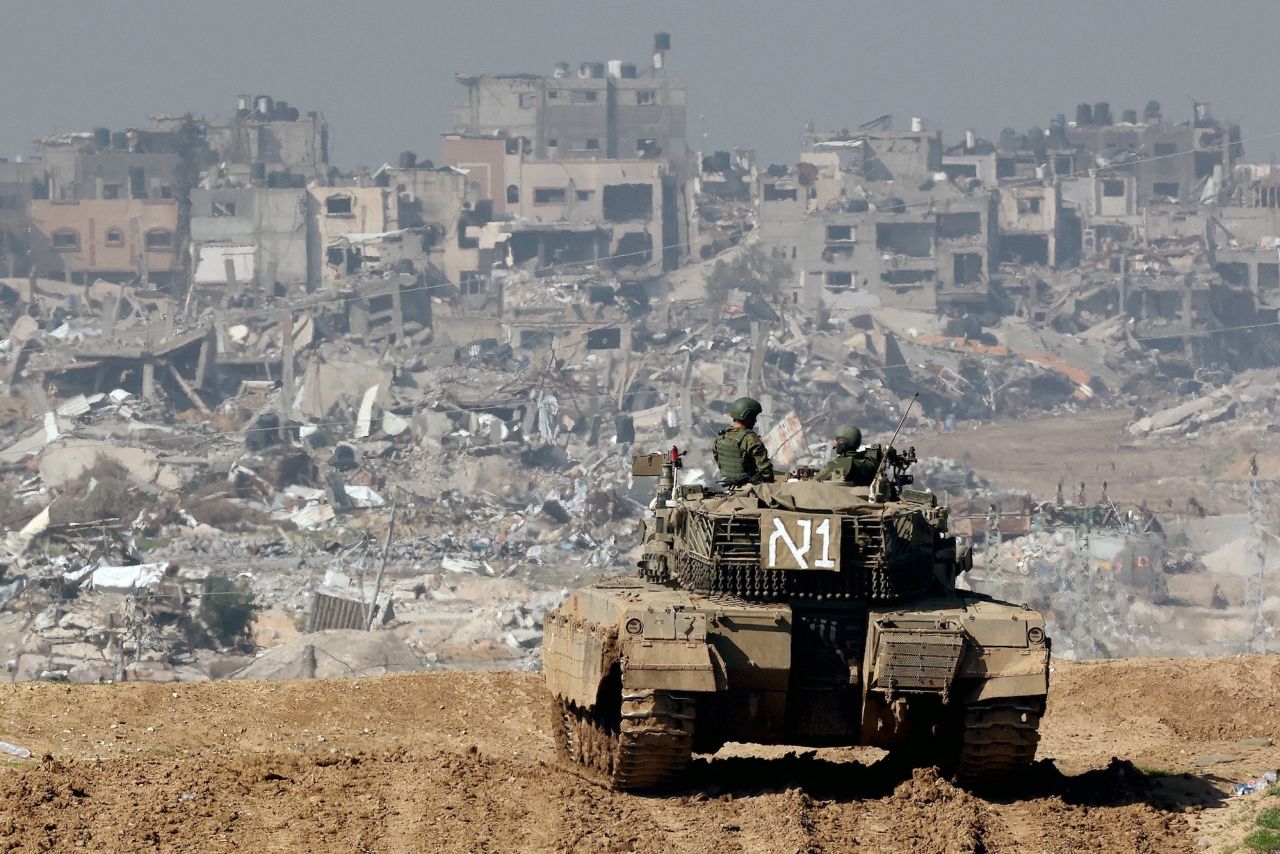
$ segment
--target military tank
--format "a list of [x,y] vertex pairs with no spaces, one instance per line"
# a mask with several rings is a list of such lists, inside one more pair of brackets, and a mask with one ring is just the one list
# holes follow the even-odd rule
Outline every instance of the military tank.
[[812,746],[873,745],[914,761],[941,765],[967,785],[1006,777],[1033,763],[1047,694],[1050,644],[1040,612],[956,588],[955,579],[971,567],[971,554],[948,533],[948,514],[932,493],[911,487],[914,452],[888,448],[871,487],[815,481],[808,470],[781,481],[730,488],[676,483],[683,456],[677,449],[633,458],[633,475],[658,477],[656,495],[638,531],[644,549],[637,576],[607,579],[578,590],[544,620],[543,669],[555,707],[557,755],[576,770],[618,790],[654,789],[677,782],[696,753],[712,753],[727,741]]

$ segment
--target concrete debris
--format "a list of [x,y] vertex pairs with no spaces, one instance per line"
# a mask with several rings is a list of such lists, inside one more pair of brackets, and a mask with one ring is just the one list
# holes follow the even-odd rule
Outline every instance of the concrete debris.
[[[837,427],[855,423],[869,442],[885,442],[914,398],[905,430],[938,438],[1046,415],[1059,420],[1120,410],[1139,450],[1277,421],[1280,353],[1274,334],[1280,279],[1272,217],[1280,196],[1280,172],[1239,160],[1239,129],[1198,108],[1189,122],[1054,121],[1045,132],[944,145],[940,131],[891,129],[888,116],[851,131],[805,130],[793,165],[759,164],[749,149],[693,154],[687,146],[684,85],[664,72],[657,90],[636,67],[612,80],[644,106],[628,111],[584,97],[574,108],[608,129],[606,147],[529,93],[530,75],[459,77],[471,105],[443,140],[440,167],[405,152],[397,166],[347,172],[328,162],[327,121],[267,96],[243,99],[230,119],[157,118],[149,129],[62,134],[39,141],[33,159],[0,164],[0,183],[19,188],[0,223],[0,265],[0,476],[7,498],[0,562],[0,640],[13,648],[12,678],[219,678],[262,647],[283,649],[254,672],[348,675],[376,668],[533,665],[540,614],[582,581],[635,568],[634,527],[652,495],[629,474],[632,452],[688,450],[687,478],[716,476],[707,452],[734,399],[748,393],[765,407],[758,428],[779,470],[822,465]],[[1157,648],[1134,632],[1165,630],[1191,606],[1214,611],[1212,632],[1235,632],[1244,591],[1231,560],[1247,558],[1245,535],[1195,548],[1170,541],[1169,527],[1208,512],[1194,494],[1159,518],[1143,509],[995,486],[958,461],[925,459],[916,477],[951,507],[950,525],[981,553],[975,584],[1012,584],[1053,610],[1061,648],[1078,657]],[[1232,472],[1235,501],[1257,504],[1270,461],[1264,452]],[[296,637],[302,628],[350,628],[324,642]],[[516,104],[520,123],[490,125]],[[1084,624],[1107,627],[1090,642]]]

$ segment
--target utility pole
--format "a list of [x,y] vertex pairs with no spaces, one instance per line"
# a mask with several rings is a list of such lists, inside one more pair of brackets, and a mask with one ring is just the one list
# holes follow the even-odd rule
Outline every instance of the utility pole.
[[393,533],[397,503],[393,498],[387,532],[383,547],[380,565],[375,580],[373,595],[368,609],[366,630],[371,630],[373,622],[377,609],[377,603],[381,585],[388,559],[389,548]]
[[294,373],[294,341],[292,312],[286,309],[282,313],[280,321],[282,336],[283,351],[282,358],[282,385],[280,403],[280,421],[281,437],[287,439],[288,434],[286,425],[292,416],[295,378]]
[[1257,475],[1256,462],[1252,462],[1249,486],[1249,516],[1252,530],[1256,539],[1254,553],[1256,561],[1256,573],[1253,579],[1252,595],[1256,604],[1255,623],[1253,637],[1255,651],[1264,655],[1268,652],[1266,611],[1265,607],[1266,597],[1266,550],[1264,529],[1267,519]]

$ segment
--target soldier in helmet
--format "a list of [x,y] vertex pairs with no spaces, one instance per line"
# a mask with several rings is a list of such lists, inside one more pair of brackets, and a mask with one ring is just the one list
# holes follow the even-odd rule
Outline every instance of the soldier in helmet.
[[774,478],[774,470],[763,442],[753,429],[758,415],[763,411],[760,403],[749,397],[742,397],[733,402],[728,412],[733,424],[719,433],[713,447],[713,455],[721,473],[721,481],[727,485],[772,482]]
[[861,429],[846,424],[835,431],[833,446],[836,456],[826,464],[815,478],[820,481],[831,480],[857,486],[868,486],[872,483],[880,461],[880,453],[878,448],[870,448],[864,451],[859,451],[862,441]]

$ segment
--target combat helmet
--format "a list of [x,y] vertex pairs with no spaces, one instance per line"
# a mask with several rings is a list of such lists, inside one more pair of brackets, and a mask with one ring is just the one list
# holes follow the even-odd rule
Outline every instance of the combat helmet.
[[763,411],[760,403],[753,398],[744,396],[737,399],[731,404],[728,413],[731,419],[747,424],[752,423]]
[[852,449],[856,449],[862,445],[862,435],[859,428],[849,425],[843,425],[836,430],[834,434],[834,439],[843,443]]

